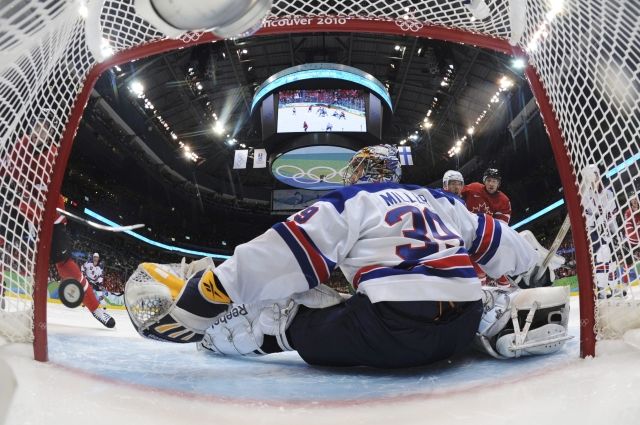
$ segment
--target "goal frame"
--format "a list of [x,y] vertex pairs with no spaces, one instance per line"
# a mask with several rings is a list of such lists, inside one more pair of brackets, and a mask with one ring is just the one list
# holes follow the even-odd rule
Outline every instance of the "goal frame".
[[[34,333],[34,358],[39,361],[48,361],[47,322],[47,284],[51,244],[57,201],[76,133],[91,92],[98,78],[109,68],[138,59],[182,48],[222,40],[210,33],[205,33],[196,40],[162,39],[121,51],[102,62],[94,65],[87,74],[83,87],[76,98],[60,141],[60,149],[52,171],[38,243],[35,266],[34,305],[33,329]],[[579,285],[580,324],[580,354],[582,358],[595,355],[595,298],[592,273],[593,267],[577,182],[559,125],[546,90],[533,65],[528,64],[524,71],[537,102],[548,133],[556,165],[558,170],[569,215],[576,256],[576,266]],[[514,47],[505,40],[457,29],[431,25],[405,30],[392,21],[363,19],[349,17],[345,19],[334,19],[320,26],[310,18],[299,24],[293,20],[285,25],[266,25],[253,36],[317,32],[349,32],[409,36],[472,45],[521,58],[527,58],[526,53],[518,47]],[[274,18],[267,21],[281,21],[282,18]]]

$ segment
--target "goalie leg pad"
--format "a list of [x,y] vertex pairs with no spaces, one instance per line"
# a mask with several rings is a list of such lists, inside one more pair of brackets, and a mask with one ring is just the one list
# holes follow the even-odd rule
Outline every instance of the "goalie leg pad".
[[509,358],[530,355],[549,354],[558,351],[571,336],[568,336],[567,328],[569,313],[569,287],[552,287],[550,288],[537,288],[508,292],[498,289],[484,290],[484,300],[485,310],[475,340],[475,346],[497,358]]
[[512,333],[504,335],[497,339],[496,346],[496,351],[505,358],[509,358],[532,355],[543,355],[555,353],[563,347],[567,340],[567,329],[563,326],[559,324],[547,324],[528,332],[525,340],[520,349],[516,349],[516,335]]

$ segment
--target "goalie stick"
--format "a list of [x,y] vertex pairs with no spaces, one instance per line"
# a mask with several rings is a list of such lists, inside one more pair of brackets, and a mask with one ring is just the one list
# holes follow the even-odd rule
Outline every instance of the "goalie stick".
[[56,211],[65,216],[75,221],[89,226],[97,229],[112,232],[123,232],[133,230],[144,227],[144,224],[136,224],[124,226],[110,226],[104,225],[85,219],[67,211],[56,207]]
[[570,224],[569,215],[567,214],[549,250],[537,272],[534,278],[536,280],[541,278],[548,265],[552,258],[556,253],[570,228]]

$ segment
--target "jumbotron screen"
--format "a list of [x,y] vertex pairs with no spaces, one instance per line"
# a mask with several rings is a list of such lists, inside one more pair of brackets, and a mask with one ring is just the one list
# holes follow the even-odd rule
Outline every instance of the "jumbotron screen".
[[318,89],[314,90],[288,90],[278,92],[277,133],[308,132],[366,132],[365,94],[364,90],[350,89]]

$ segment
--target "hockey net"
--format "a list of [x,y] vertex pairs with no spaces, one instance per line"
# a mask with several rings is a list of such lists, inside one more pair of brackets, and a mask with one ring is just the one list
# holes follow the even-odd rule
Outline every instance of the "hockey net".
[[[640,11],[635,2],[603,0],[492,0],[478,1],[396,0],[276,0],[260,34],[314,31],[344,31],[401,34],[468,43],[530,58],[526,72],[550,135],[570,214],[580,282],[582,355],[594,354],[595,338],[616,337],[639,315],[633,285],[624,294],[599,301],[595,283],[596,263],[606,263],[612,280],[637,280],[635,247],[623,229],[630,191],[634,193],[640,142],[637,131],[640,126],[640,78],[636,70],[640,59],[640,40],[637,21]],[[34,341],[36,359],[46,360],[46,309],[48,262],[55,207],[71,145],[84,106],[97,77],[108,67],[144,56],[215,39],[211,34],[186,33],[180,40],[170,40],[136,14],[132,0],[93,1],[33,0],[8,0],[0,5],[0,253],[0,336],[11,341]],[[578,188],[585,187],[581,170],[594,163],[608,179],[607,187],[612,190],[614,206],[607,218],[592,222]],[[596,253],[603,241],[591,238],[591,230],[602,231],[606,225],[611,252],[607,261],[596,261]],[[470,10],[466,3],[486,5],[486,18]],[[605,316],[616,317],[615,328],[606,323]]]

